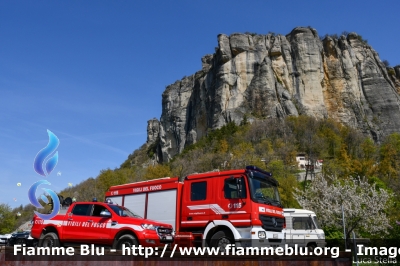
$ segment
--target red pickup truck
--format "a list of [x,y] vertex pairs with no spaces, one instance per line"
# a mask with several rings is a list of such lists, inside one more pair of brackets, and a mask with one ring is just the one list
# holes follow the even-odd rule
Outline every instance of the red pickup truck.
[[32,221],[32,225],[31,236],[40,240],[38,246],[45,247],[58,247],[66,243],[77,243],[94,244],[112,246],[113,249],[121,249],[123,244],[127,246],[139,245],[147,247],[158,247],[174,241],[173,234],[173,229],[171,225],[145,219],[124,207],[112,204],[97,202],[79,202],[71,204],[65,215],[60,214],[49,220],[43,220],[35,215]]

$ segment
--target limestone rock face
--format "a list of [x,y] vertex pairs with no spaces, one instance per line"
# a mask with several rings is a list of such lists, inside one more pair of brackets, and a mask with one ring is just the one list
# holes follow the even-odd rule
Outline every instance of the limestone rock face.
[[236,33],[229,36],[222,34],[218,35],[218,46],[214,55],[207,55],[202,58],[202,70],[167,87],[162,96],[162,112],[160,120],[150,120],[148,126],[148,143],[153,143],[157,140],[161,152],[160,161],[168,161],[183,150],[185,146],[192,144],[212,130],[219,128],[231,121],[239,124],[245,116],[260,119],[268,117],[276,117],[283,118],[287,116],[303,114],[321,118],[330,117],[357,129],[379,141],[386,135],[400,131],[400,66],[386,68],[375,51],[355,33],[337,38],[326,37],[321,41],[316,30],[311,28],[297,27],[286,36],[273,34],[261,35]]
[[148,121],[147,132],[147,142],[145,142],[149,145],[153,143],[158,139],[160,131],[160,122],[155,118],[152,119]]
[[398,93],[400,94],[400,65],[399,65],[392,68],[388,68],[388,72],[390,76],[390,77],[393,82]]
[[395,67],[394,68],[397,79],[400,79],[400,65],[399,65]]

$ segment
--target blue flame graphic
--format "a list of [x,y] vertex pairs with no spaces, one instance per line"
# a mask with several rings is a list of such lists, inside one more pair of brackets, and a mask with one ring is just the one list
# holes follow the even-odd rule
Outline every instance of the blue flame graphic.
[[[55,134],[48,130],[47,131],[49,137],[49,141],[47,146],[38,152],[38,153],[35,158],[34,163],[34,170],[40,175],[45,176],[50,175],[50,174],[57,164],[58,160],[58,151],[50,158],[45,163],[46,158],[50,156],[57,148],[59,144],[59,140]],[[43,166],[44,162],[45,166],[46,172],[44,171]]]
[[[51,213],[49,214],[42,214],[36,211],[33,212],[40,218],[44,220],[53,218],[53,217],[57,215],[60,209],[60,202],[58,197],[56,193],[50,189],[42,188],[51,198],[53,203],[53,209]],[[38,201],[38,200],[35,195],[38,187],[43,184],[47,185],[51,185],[51,183],[46,180],[39,180],[38,182],[34,183],[31,187],[28,192],[28,196],[30,201],[35,207],[39,208],[43,208],[43,207]],[[47,197],[43,195],[41,195],[41,199],[46,203],[48,203]]]

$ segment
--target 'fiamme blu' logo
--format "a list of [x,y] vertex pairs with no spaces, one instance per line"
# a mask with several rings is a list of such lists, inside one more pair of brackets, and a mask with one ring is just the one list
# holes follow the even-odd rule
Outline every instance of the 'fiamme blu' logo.
[[[47,146],[38,152],[35,158],[34,163],[34,169],[39,175],[46,176],[50,175],[50,174],[58,163],[58,152],[51,156],[57,148],[59,144],[59,140],[56,135],[51,132],[52,131],[47,130],[49,138],[49,142]],[[42,214],[35,211],[34,212],[39,218],[44,219],[50,219],[57,215],[60,209],[60,204],[59,199],[56,193],[50,189],[42,188],[46,193],[47,195],[51,197],[53,205],[53,211],[49,214]],[[31,187],[28,192],[28,196],[31,204],[38,208],[44,207],[41,205],[36,197],[36,191],[40,185],[51,185],[51,183],[46,180],[39,180],[38,182],[34,183]],[[47,197],[42,194],[40,199],[47,204],[49,203]]]
[[39,175],[46,176],[50,174],[57,164],[58,160],[58,152],[55,153],[52,157],[47,160],[45,159],[48,157],[56,150],[59,144],[59,141],[56,135],[51,132],[52,131],[47,130],[49,138],[49,142],[47,146],[38,152],[38,153],[35,158],[34,163],[34,169]]
[[[60,204],[59,199],[57,195],[54,191],[51,190],[46,188],[42,188],[51,198],[53,202],[53,209],[51,213],[49,214],[42,214],[36,211],[33,212],[40,218],[44,220],[53,218],[53,217],[57,215],[60,209]],[[42,208],[42,206],[39,202],[35,195],[36,191],[40,185],[44,184],[47,185],[51,185],[51,183],[46,180],[40,180],[32,185],[28,192],[29,199],[32,205],[33,205],[38,208]],[[44,195],[42,193],[41,198],[47,205],[49,203],[48,198]]]

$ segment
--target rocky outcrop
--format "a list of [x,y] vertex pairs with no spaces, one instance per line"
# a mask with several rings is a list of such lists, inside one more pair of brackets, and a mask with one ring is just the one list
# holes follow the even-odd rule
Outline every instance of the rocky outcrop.
[[395,67],[394,68],[396,77],[398,78],[396,79],[400,79],[400,65],[399,65]]
[[159,137],[160,129],[160,123],[157,118],[152,118],[154,119],[148,120],[147,133],[147,140],[146,144],[149,145],[150,145],[156,142]]
[[282,118],[286,116],[304,114],[320,118],[330,117],[359,130],[379,141],[386,135],[400,131],[400,65],[388,70],[382,62],[377,53],[354,32],[338,38],[327,37],[321,40],[316,30],[311,28],[297,27],[287,36],[274,34],[260,35],[235,33],[230,36],[222,34],[218,35],[218,46],[214,55],[207,55],[202,58],[202,70],[167,87],[162,96],[162,112],[160,121],[152,119],[148,127],[148,143],[157,141],[161,161],[168,161],[187,146],[195,142],[209,131],[221,127],[231,121],[240,123],[245,115],[257,119],[272,117]]
[[400,65],[399,65],[392,68],[388,68],[388,73],[395,86],[398,93],[400,94]]

